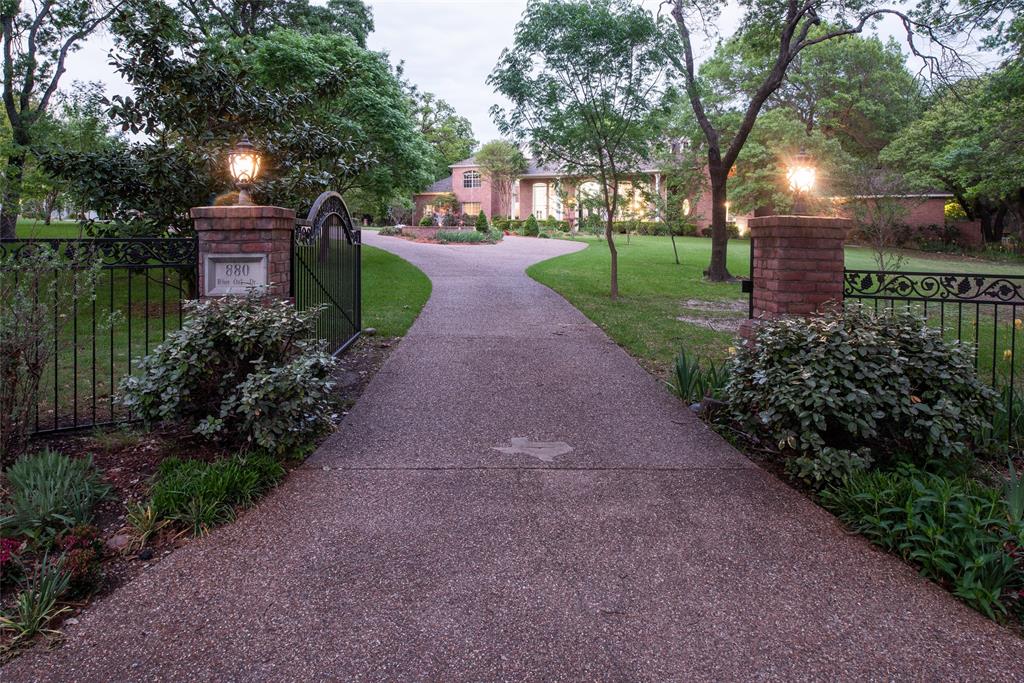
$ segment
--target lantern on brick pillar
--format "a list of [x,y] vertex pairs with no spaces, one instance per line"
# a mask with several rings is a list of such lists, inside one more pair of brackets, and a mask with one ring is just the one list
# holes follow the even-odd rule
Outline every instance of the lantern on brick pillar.
[[239,194],[237,204],[241,206],[253,205],[248,191],[253,185],[261,167],[261,157],[257,149],[250,142],[246,135],[240,140],[228,154],[229,169]]
[[809,155],[802,148],[787,169],[787,178],[790,190],[794,193],[794,202],[793,215],[807,215],[808,211],[807,202],[807,197],[813,189],[816,181],[816,170],[812,164]]

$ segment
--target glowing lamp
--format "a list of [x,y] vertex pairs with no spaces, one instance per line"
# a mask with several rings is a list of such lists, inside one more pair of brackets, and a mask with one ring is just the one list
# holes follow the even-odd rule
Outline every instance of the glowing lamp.
[[794,213],[798,215],[805,213],[805,197],[813,190],[816,179],[816,170],[810,162],[810,157],[802,149],[796,156],[787,170],[787,178],[790,188],[795,194]]
[[791,190],[797,193],[808,193],[813,189],[816,178],[816,170],[810,162],[810,157],[802,150],[794,159],[794,162],[787,171],[787,177],[789,184]]
[[253,184],[260,171],[261,159],[259,152],[250,142],[246,136],[243,137],[228,154],[229,169],[239,194],[237,205],[251,205],[252,203],[248,190]]

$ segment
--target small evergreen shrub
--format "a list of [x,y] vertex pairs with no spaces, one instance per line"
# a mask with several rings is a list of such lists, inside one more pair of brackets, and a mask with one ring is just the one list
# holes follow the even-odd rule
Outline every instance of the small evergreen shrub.
[[188,528],[195,535],[203,535],[215,526],[233,519],[237,508],[249,507],[284,477],[285,470],[277,460],[265,454],[252,453],[212,462],[171,458],[161,463],[151,490],[151,506],[157,518],[172,520]]
[[892,472],[858,472],[820,494],[822,503],[848,525],[879,546],[918,566],[924,575],[945,585],[972,607],[994,619],[1014,618],[1024,624],[1024,529],[1019,516],[1015,520],[1007,507],[1007,500],[998,490],[985,487],[968,478],[951,478],[904,467]]
[[195,432],[245,450],[254,448],[281,456],[297,453],[330,425],[330,396],[333,385],[329,377],[337,361],[323,350],[323,343],[310,340],[322,308],[299,311],[287,301],[264,302],[254,297],[227,297],[220,299],[189,303],[189,314],[181,329],[171,334],[153,352],[138,363],[139,373],[122,380],[118,402],[147,422],[182,421],[192,426]]
[[526,236],[530,236],[534,237],[538,236],[540,231],[539,224],[536,218],[533,214],[531,214],[526,220],[523,226],[523,234]]
[[435,222],[435,218],[433,214],[427,214],[423,215],[419,222],[419,226],[428,227],[433,226]]
[[25,537],[38,547],[48,547],[58,535],[67,529],[91,522],[94,506],[109,494],[110,489],[93,465],[91,456],[72,458],[51,450],[45,450],[38,453],[21,457],[5,473],[8,495],[0,507],[0,535],[7,537]]
[[810,318],[767,320],[758,328],[756,344],[740,347],[731,365],[731,379],[725,391],[733,418],[750,432],[778,450],[792,472],[818,486],[877,463],[906,461],[919,465],[951,466],[951,459],[968,459],[975,439],[987,426],[996,409],[994,392],[977,378],[970,349],[942,338],[941,333],[910,313],[874,313],[851,303],[843,308]]
[[485,234],[489,232],[489,225],[485,213],[481,210],[476,218],[475,227],[478,232]]
[[493,217],[491,223],[494,229],[503,232],[509,228],[510,219],[506,217],[498,215]]

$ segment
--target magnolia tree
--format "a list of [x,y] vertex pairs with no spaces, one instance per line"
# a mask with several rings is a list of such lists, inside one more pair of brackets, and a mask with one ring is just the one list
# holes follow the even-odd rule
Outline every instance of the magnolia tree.
[[[709,280],[720,281],[732,278],[726,264],[728,234],[726,222],[727,179],[750,135],[763,107],[783,84],[793,63],[805,49],[835,39],[862,33],[881,17],[894,17],[903,26],[911,51],[937,72],[948,72],[948,67],[957,62],[956,54],[928,24],[898,9],[879,6],[869,2],[850,3],[839,0],[752,0],[742,3],[744,11],[740,26],[748,41],[761,49],[750,55],[754,67],[749,90],[738,94],[733,104],[735,117],[728,117],[726,125],[715,121],[709,111],[713,94],[698,72],[695,57],[695,30],[714,32],[714,26],[727,2],[723,0],[667,0],[679,35],[680,49],[675,53],[689,102],[706,144],[707,165],[712,203],[712,250],[708,273]],[[936,50],[923,53],[917,42],[922,34],[931,40]]]
[[492,193],[497,197],[497,215],[509,216],[511,211],[513,186],[518,177],[527,170],[527,162],[519,147],[509,142],[501,140],[494,140],[483,145],[474,157],[484,176],[490,184]]
[[605,219],[605,236],[611,256],[610,297],[618,298],[617,253],[613,238],[613,221],[620,205],[619,183],[639,172],[659,137],[658,128],[668,100],[671,36],[649,11],[626,0],[531,0],[516,29],[513,47],[505,49],[487,82],[513,103],[508,110],[495,106],[491,113],[501,131],[519,141],[529,140],[540,162],[558,166],[566,175],[594,178],[599,185]]

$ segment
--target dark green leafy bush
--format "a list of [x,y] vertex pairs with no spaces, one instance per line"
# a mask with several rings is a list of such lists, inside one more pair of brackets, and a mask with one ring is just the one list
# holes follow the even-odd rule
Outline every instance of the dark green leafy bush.
[[522,228],[524,236],[531,236],[536,237],[540,231],[539,224],[536,218],[533,214],[531,214],[526,220]]
[[427,213],[422,216],[419,222],[420,226],[428,227],[433,226],[435,222],[435,218],[433,214]]
[[954,459],[968,459],[975,436],[983,431],[995,409],[994,392],[977,379],[969,349],[943,339],[939,331],[907,313],[873,313],[853,304],[821,316],[766,321],[758,328],[756,344],[743,346],[733,360],[727,393],[733,418],[788,459],[800,459],[789,466],[810,483],[819,484],[859,470],[871,463],[904,462],[945,467]]
[[162,462],[151,490],[151,506],[156,517],[175,521],[190,529],[195,536],[204,534],[212,527],[234,519],[236,508],[252,506],[260,496],[279,482],[286,472],[278,461],[267,455],[254,453],[211,462],[171,458]]
[[378,234],[382,236],[399,236],[403,233],[400,227],[394,226],[385,226],[380,228]]
[[476,218],[475,227],[478,232],[485,234],[489,232],[489,225],[485,213],[481,210]]
[[299,311],[286,301],[265,302],[252,297],[227,297],[222,299],[189,303],[189,315],[182,329],[172,334],[139,364],[139,373],[122,381],[119,402],[147,422],[183,421],[192,425],[197,433],[243,448],[256,448],[279,455],[294,454],[330,425],[330,374],[336,363],[319,342],[309,340],[322,309]]
[[26,537],[38,546],[48,546],[63,530],[91,522],[94,506],[110,493],[110,487],[104,483],[100,474],[93,466],[91,456],[74,459],[50,450],[45,450],[38,453],[24,456],[18,460],[5,472],[8,494],[6,501],[0,507],[0,535],[7,537]]
[[883,548],[897,554],[920,568],[922,574],[945,585],[968,604],[992,618],[1014,618],[1024,622],[1024,529],[1019,519],[1013,522],[1001,493],[966,478],[949,478],[905,467],[893,472],[860,472],[849,475],[844,481],[820,493],[823,504],[852,528]]

